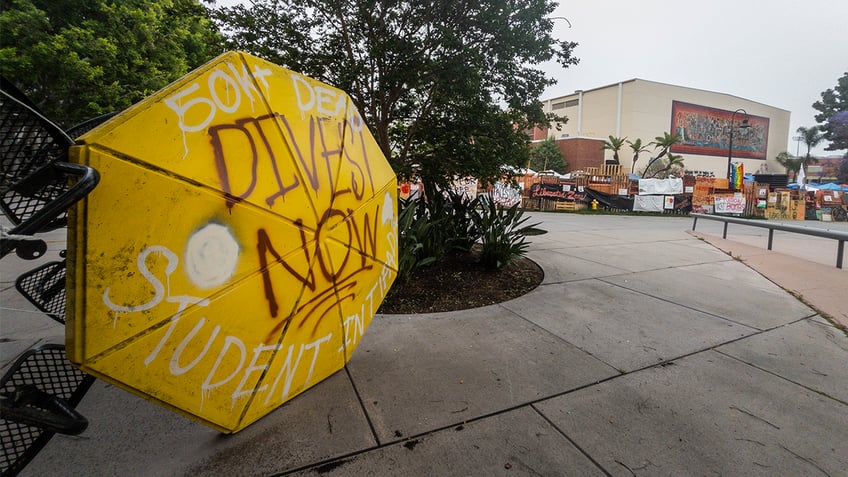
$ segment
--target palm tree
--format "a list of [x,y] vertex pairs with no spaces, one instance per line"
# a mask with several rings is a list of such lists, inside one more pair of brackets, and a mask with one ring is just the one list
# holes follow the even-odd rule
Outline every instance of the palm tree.
[[806,155],[801,163],[806,167],[811,163],[815,163],[819,161],[810,154],[812,148],[816,146],[824,140],[825,138],[817,126],[813,126],[808,128],[802,126],[795,131],[802,136],[803,141],[807,148]]
[[791,156],[788,152],[784,151],[775,156],[776,161],[784,167],[787,173],[792,172],[796,173],[800,170],[802,159]]
[[681,135],[677,134],[671,135],[665,131],[662,136],[655,137],[655,141],[648,143],[656,148],[659,148],[659,153],[649,161],[645,168],[645,174],[649,171],[651,166],[656,162],[668,154],[671,147],[682,140]]
[[640,154],[648,151],[649,143],[643,146],[642,143],[641,138],[637,138],[637,140],[633,142],[628,140],[627,143],[633,151],[633,158],[632,162],[631,173],[634,173],[635,169],[635,165],[638,160]]
[[669,153],[667,155],[667,163],[662,162],[658,164],[661,167],[650,173],[646,170],[645,176],[648,178],[666,178],[670,173],[674,172],[673,168],[682,168],[684,165],[684,160],[683,156]]
[[604,141],[601,150],[609,150],[613,151],[613,159],[615,164],[620,164],[619,157],[619,151],[623,146],[626,138],[620,138],[610,135],[608,141]]

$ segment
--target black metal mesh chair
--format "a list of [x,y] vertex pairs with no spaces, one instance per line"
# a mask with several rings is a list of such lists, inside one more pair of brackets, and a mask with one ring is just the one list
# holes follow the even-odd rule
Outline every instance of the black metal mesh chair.
[[[31,236],[64,226],[67,220],[67,209],[93,189],[99,179],[96,171],[89,167],[66,163],[68,148],[73,142],[72,138],[83,134],[117,114],[110,113],[96,117],[71,128],[67,132],[41,114],[23,93],[0,76],[0,192],[0,207],[14,226],[0,240],[0,258],[13,250],[21,257],[27,259],[37,258],[46,252],[46,242]],[[65,324],[65,260],[43,265],[20,276],[16,282],[17,290],[38,308],[52,318]],[[73,185],[69,185],[75,175],[81,178]]]
[[94,382],[94,378],[73,367],[67,359],[63,345],[49,344],[29,350],[19,357],[0,381],[0,403],[2,411],[0,418],[0,440],[4,449],[0,457],[0,470],[3,476],[16,475],[47,443],[55,433],[77,434],[83,431],[88,421],[73,410]]
[[[97,172],[88,166],[66,163],[68,149],[73,143],[72,138],[53,122],[43,116],[4,81],[0,96],[0,208],[15,227],[5,232],[0,247],[0,258],[14,250],[23,258],[36,258],[46,252],[46,246],[36,239],[25,237],[38,233],[49,231],[66,225],[68,208],[92,190],[99,180]],[[79,177],[75,184],[69,185],[72,177]]]
[[[97,184],[99,176],[93,168],[66,162],[69,147],[73,144],[72,136],[81,135],[115,114],[104,115],[81,124],[67,133],[40,113],[26,97],[4,79],[0,78],[0,207],[13,226],[0,236],[0,258],[14,250],[23,259],[39,258],[46,250],[46,244],[32,235],[66,226],[68,208],[89,193]],[[9,369],[0,382],[0,438],[3,449],[0,459],[0,470],[3,476],[17,474],[44,446],[55,433],[78,434],[87,427],[87,421],[74,409],[95,379],[71,365],[67,360],[64,345],[46,345],[26,351]],[[47,263],[19,276],[15,287],[39,309],[61,323],[65,322],[65,285],[66,261],[62,260]]]
[[46,263],[20,275],[15,282],[16,289],[26,298],[41,311],[60,323],[65,324],[66,316],[66,292],[65,288],[66,280],[66,264],[65,260]]
[[81,123],[75,125],[66,130],[67,135],[74,139],[79,137],[103,123],[109,119],[117,115],[121,111],[114,111],[87,120]]

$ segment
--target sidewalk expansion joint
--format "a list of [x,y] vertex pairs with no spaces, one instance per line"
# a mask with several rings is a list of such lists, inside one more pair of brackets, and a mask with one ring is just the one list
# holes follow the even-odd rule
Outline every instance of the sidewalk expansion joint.
[[740,358],[722,351],[720,350],[715,350],[716,352],[741,363],[759,370],[776,377],[815,393],[821,396],[837,402],[844,405],[848,406],[848,402],[842,400],[830,395],[825,392],[818,390],[798,382],[752,363],[746,361]]

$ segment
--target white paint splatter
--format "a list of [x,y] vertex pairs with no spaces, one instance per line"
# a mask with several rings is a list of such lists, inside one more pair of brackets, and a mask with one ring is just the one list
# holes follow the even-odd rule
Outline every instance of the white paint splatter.
[[382,219],[382,224],[391,223],[395,220],[394,207],[394,201],[390,193],[387,192],[384,196],[383,209],[381,220]]
[[187,243],[184,262],[187,275],[196,286],[206,289],[218,287],[228,282],[237,268],[240,248],[227,226],[211,223],[200,229],[191,236]]

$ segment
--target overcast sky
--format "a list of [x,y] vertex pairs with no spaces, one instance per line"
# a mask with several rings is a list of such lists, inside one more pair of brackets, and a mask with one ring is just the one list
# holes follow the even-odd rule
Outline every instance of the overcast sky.
[[[714,0],[695,2],[672,0],[588,0],[579,2],[562,0],[552,17],[566,17],[570,22],[555,20],[556,38],[580,43],[575,53],[581,63],[565,70],[552,63],[544,69],[559,81],[547,90],[541,99],[568,94],[578,89],[586,90],[636,78],[729,94],[790,111],[790,140],[785,149],[793,155],[798,149],[798,142],[791,140],[799,126],[816,126],[812,105],[826,89],[835,87],[838,80],[848,69],[848,0]],[[245,0],[217,0],[219,6],[241,3]],[[840,154],[824,150],[824,142],[814,153],[824,155]]]
[[[546,70],[559,81],[547,90],[542,99],[571,93],[579,88],[585,90],[636,78],[729,94],[790,111],[790,140],[785,149],[792,154],[796,154],[797,142],[792,140],[798,126],[814,127],[816,110],[811,106],[826,89],[835,87],[838,80],[848,69],[848,0],[714,0],[698,2],[684,2],[672,0],[595,0],[578,2],[563,0],[553,15],[566,17],[572,25],[570,29],[565,21],[555,20],[555,35],[560,39],[579,42],[575,53],[581,63],[566,70],[551,64]],[[824,143],[812,152],[824,155],[839,154],[833,151],[824,151]],[[800,149],[801,155],[806,152],[803,143]]]

